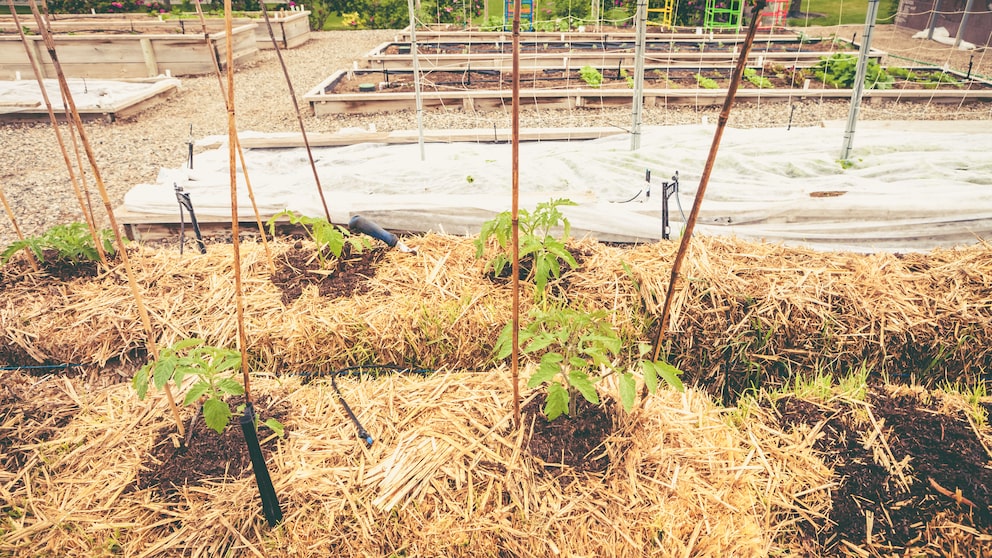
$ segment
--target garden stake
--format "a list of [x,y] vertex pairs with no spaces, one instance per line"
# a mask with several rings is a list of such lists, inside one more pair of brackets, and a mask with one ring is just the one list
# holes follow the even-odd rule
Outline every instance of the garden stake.
[[202,238],[201,232],[195,215],[189,193],[183,191],[182,187],[174,182],[174,187],[179,205],[180,211],[180,239],[179,250],[182,255],[185,241],[184,234],[185,223],[183,213],[184,209],[189,212],[196,239],[197,244],[201,254],[206,254],[206,248]]
[[242,415],[239,420],[247,445],[262,504],[263,513],[270,527],[275,527],[284,517],[262,453],[257,434],[255,412],[252,403],[248,402]]
[[[282,55],[280,47],[275,39],[265,2],[261,2],[260,4],[263,15],[271,42],[275,51],[285,78],[289,93],[297,118],[317,189],[327,221],[331,223],[331,218],[319,177],[301,113],[292,82]],[[284,31],[284,41],[285,39],[285,29]]]
[[[685,230],[681,238],[680,244],[673,263],[669,282],[660,320],[658,332],[653,348],[652,361],[658,360],[669,320],[675,285],[679,275],[681,265],[686,255],[718,149],[723,131],[727,123],[737,90],[746,65],[760,18],[759,13],[765,6],[767,0],[757,0],[752,11],[752,19],[730,83],[723,108],[719,116],[718,123],[711,146],[689,216],[685,223]],[[647,393],[644,389],[642,395]]]
[[[19,226],[2,188],[0,184],[0,202],[4,207],[5,211],[13,226],[16,234],[19,240],[24,240],[24,236]],[[33,270],[37,272],[39,269],[37,261],[33,253],[30,249],[25,251],[28,255],[28,260]]]
[[[94,178],[102,199],[128,279],[130,289],[135,299],[135,303],[147,335],[146,348],[155,360],[159,357],[154,339],[155,334],[140,291],[138,287],[134,272],[112,208],[109,196],[96,162],[95,155],[83,128],[81,119],[77,111],[63,71],[59,62],[54,41],[38,10],[36,0],[30,0],[29,5],[54,67],[60,87],[66,103],[67,117],[71,115],[88,159]],[[185,430],[170,387],[166,385],[164,389],[180,437],[184,437]]]
[[520,79],[519,74],[520,64],[519,60],[520,36],[520,2],[516,1],[514,7],[512,29],[513,50],[512,55],[512,132],[511,165],[512,197],[511,208],[512,278],[512,331],[511,354],[511,376],[513,396],[513,415],[514,427],[519,428],[521,424],[519,385],[519,347],[520,305],[519,258],[520,254],[519,245],[519,135],[520,131],[519,112]]
[[238,346],[240,350],[245,402],[250,407],[252,403],[250,378],[247,355],[247,342],[244,321],[244,299],[241,272],[239,227],[237,193],[237,181],[236,150],[241,149],[238,141],[235,114],[232,30],[232,13],[231,0],[224,0],[225,18],[225,30],[227,74],[227,112],[229,144],[229,179],[231,199],[231,213],[233,260],[233,270],[235,282],[236,312],[238,335]]
[[[78,184],[74,166],[71,162],[59,127],[57,118],[45,87],[41,70],[27,41],[12,0],[8,0],[11,15],[17,28],[37,82],[51,122],[61,152],[69,174],[71,184],[75,193],[100,259],[104,266],[108,265],[102,242],[99,241],[91,206],[87,204],[83,197],[83,193]],[[28,251],[31,264],[33,269],[37,270],[34,255]],[[72,120],[67,116],[67,123],[72,135]],[[68,112],[68,105],[63,101],[63,105]],[[80,160],[80,170],[82,165]]]
[[[259,214],[242,148],[240,144],[240,140],[236,135],[228,141],[233,141],[238,153],[246,184],[246,188],[252,205],[257,227],[260,235],[270,271],[275,272],[275,265],[268,242],[263,223]],[[230,101],[226,93],[218,60],[216,56],[210,56],[213,65],[220,89],[226,105],[233,102],[233,96]],[[199,0],[194,3],[201,22],[205,43],[212,49],[206,23]],[[229,73],[233,73],[233,68],[228,66]],[[233,57],[231,54],[228,58],[228,64]],[[233,85],[233,77],[230,85]],[[229,111],[233,110],[228,106]]]

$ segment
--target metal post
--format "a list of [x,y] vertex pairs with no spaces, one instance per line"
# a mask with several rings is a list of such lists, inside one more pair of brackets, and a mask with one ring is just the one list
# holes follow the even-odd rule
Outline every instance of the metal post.
[[963,35],[966,28],[973,5],[973,0],[967,0],[963,15],[958,28],[954,44],[953,43],[954,48],[959,48]]
[[423,125],[423,107],[421,93],[420,74],[418,56],[418,50],[416,36],[416,21],[414,5],[414,0],[408,0],[408,8],[409,12],[411,35],[410,33],[411,43],[412,64],[414,76],[416,116],[418,129],[418,143],[421,161],[425,160]]
[[635,57],[634,88],[632,110],[631,151],[636,150],[640,148],[643,102],[644,62],[646,37],[647,7],[648,0],[638,0],[636,16],[636,40]]
[[864,89],[864,85],[872,36],[878,11],[879,0],[869,0],[868,10],[866,16],[865,29],[863,35],[863,41],[860,48],[855,80],[852,93],[850,110],[844,137],[844,141],[840,157],[842,161],[847,161],[852,148],[854,135]]
[[935,28],[936,28],[937,20],[940,9],[941,0],[935,0],[929,22],[927,39],[932,41]]

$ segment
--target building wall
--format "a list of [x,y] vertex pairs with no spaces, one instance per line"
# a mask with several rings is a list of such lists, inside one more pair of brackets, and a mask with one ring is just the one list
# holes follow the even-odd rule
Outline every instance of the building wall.
[[[935,28],[944,27],[952,37],[957,37],[968,0],[900,0],[899,9],[895,19],[895,26],[919,31],[930,29],[931,25]],[[966,26],[961,36],[962,40],[981,46],[992,46],[992,0],[973,0]]]

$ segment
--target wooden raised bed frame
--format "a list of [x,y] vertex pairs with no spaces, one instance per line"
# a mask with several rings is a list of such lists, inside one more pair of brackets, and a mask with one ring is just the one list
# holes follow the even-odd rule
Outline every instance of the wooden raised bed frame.
[[[135,17],[65,16],[51,22],[60,63],[67,76],[108,79],[152,77],[164,74],[175,76],[208,74],[214,71],[212,58],[218,60],[222,68],[226,65],[226,38],[223,21],[216,18],[207,19],[210,42],[205,41],[200,22],[196,16],[164,20],[148,16]],[[0,18],[0,79],[15,79],[19,73],[23,77],[34,75],[24,47],[11,18]],[[233,56],[235,67],[254,58],[260,48],[272,48],[272,43],[263,20],[256,18],[237,18],[232,32]],[[310,39],[308,12],[290,12],[287,16],[270,14],[274,34],[281,48],[294,48]],[[36,32],[34,22],[22,17],[21,22],[31,34],[26,36],[33,57],[40,61],[44,77],[55,77],[54,68],[41,38]]]
[[[369,82],[378,82],[379,70],[340,70],[304,95],[316,116],[345,113],[356,114],[415,109],[416,95],[413,91],[391,92],[328,93],[341,81],[365,73],[370,74]],[[520,91],[520,106],[524,108],[553,108],[557,109],[596,108],[615,106],[630,106],[633,101],[633,90],[629,88],[620,89],[592,88],[577,80],[576,87],[540,89],[522,87]],[[512,91],[508,89],[444,91],[422,90],[421,101],[425,110],[500,111],[511,107]],[[864,90],[863,102],[882,100],[915,102],[956,103],[974,101],[992,101],[992,83],[982,82],[988,88],[977,90],[942,89],[918,89]],[[785,89],[751,89],[742,87],[736,93],[737,102],[759,101],[784,103],[805,99],[850,99],[853,90],[816,87]],[[698,88],[682,89],[644,88],[644,106],[673,105],[706,106],[723,104],[728,90]],[[965,79],[959,72],[948,71],[959,78]],[[393,70],[392,75],[400,74],[403,70]]]
[[[552,68],[567,64],[573,67],[588,65],[595,67],[632,67],[636,61],[635,43],[631,39],[593,40],[582,38],[537,40],[526,36],[526,42],[521,42],[520,68]],[[512,65],[512,43],[459,40],[455,37],[447,37],[442,41],[418,41],[418,63],[422,69],[493,68],[511,69]],[[715,45],[694,35],[693,38],[653,39],[647,43],[644,59],[646,65],[663,66],[705,66],[732,65],[736,62],[743,39],[731,36],[722,41],[723,46],[710,49],[688,50],[701,44]],[[812,66],[822,58],[840,50],[801,50],[804,45],[810,45],[790,36],[777,36],[756,43],[749,56],[749,64],[759,66],[767,62],[799,66]],[[409,68],[413,65],[410,42],[386,42],[371,51],[363,58],[367,66],[378,69],[394,69]],[[885,52],[871,48],[868,57],[880,62]],[[845,41],[839,41],[850,48],[842,51],[857,54],[859,45]],[[777,50],[773,47],[785,47],[795,44],[798,52]],[[438,50],[450,50],[463,44],[463,52],[432,52]],[[502,52],[492,52],[491,45],[504,45]],[[600,45],[596,48],[576,48],[575,45]],[[815,40],[816,45],[829,40]],[[404,53],[395,52],[400,49],[406,49]]]

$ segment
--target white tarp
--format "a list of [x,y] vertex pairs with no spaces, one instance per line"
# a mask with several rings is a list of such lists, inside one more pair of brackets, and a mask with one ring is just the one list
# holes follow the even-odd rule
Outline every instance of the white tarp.
[[[865,126],[857,132],[848,166],[838,161],[844,131],[826,127],[725,130],[702,207],[697,232],[812,246],[825,249],[914,251],[975,242],[992,232],[992,131],[956,131],[946,125],[941,131],[888,129]],[[511,147],[507,143],[426,144],[426,160],[421,162],[418,145],[364,144],[313,149],[333,221],[343,223],[360,212],[390,229],[443,231],[456,234],[476,234],[483,221],[510,207]],[[630,151],[630,136],[622,135],[587,141],[521,143],[520,151],[521,208],[530,209],[538,202],[565,196],[581,205],[566,211],[574,230],[606,240],[660,239],[662,183],[678,171],[680,178],[679,202],[687,215],[714,136],[713,124],[644,128],[640,150]],[[184,166],[162,169],[156,184],[137,185],[125,196],[125,209],[131,212],[171,215],[178,214],[174,183],[188,192],[198,215],[230,216],[228,150],[226,146],[196,155],[193,170]],[[306,153],[302,148],[245,150],[250,182],[263,217],[285,209],[320,217],[323,213]],[[245,219],[253,216],[244,183],[240,183],[239,212]],[[677,236],[682,218],[675,198],[670,199],[673,230]],[[650,198],[643,176],[651,169]]]

